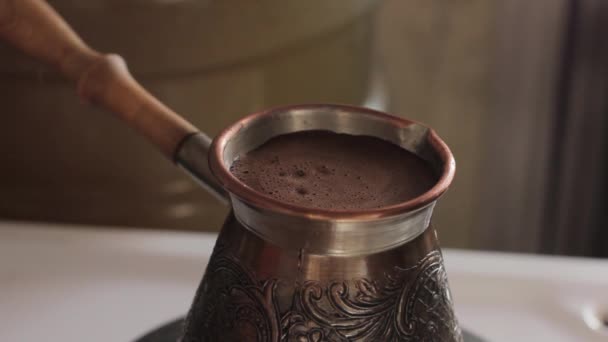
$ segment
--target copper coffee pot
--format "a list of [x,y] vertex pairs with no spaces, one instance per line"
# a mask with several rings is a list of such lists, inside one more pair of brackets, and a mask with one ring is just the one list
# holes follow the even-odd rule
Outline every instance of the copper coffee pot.
[[[250,115],[227,128],[213,141],[144,90],[130,75],[123,60],[119,56],[102,54],[88,47],[53,10],[48,4],[40,0],[0,0],[0,35],[25,52],[54,66],[75,83],[80,96],[109,110],[150,141],[166,156],[188,172],[217,197],[230,203],[233,209],[224,225],[185,324],[182,341],[461,341],[462,337],[454,313],[441,253],[430,221],[435,202],[450,185],[456,167],[449,149],[433,130],[414,122],[367,109],[340,105],[307,105],[283,107]],[[417,198],[393,206],[361,211],[339,211],[304,208],[278,201],[248,187],[230,173],[229,166],[234,159],[277,135],[298,131],[319,129],[351,134],[379,137],[411,151],[431,164],[439,177],[433,188]]]

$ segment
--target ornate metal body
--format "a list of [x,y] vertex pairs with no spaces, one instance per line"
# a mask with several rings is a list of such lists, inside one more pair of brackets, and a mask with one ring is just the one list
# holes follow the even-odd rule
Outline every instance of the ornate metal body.
[[231,215],[226,222],[186,322],[184,342],[205,341],[266,341],[311,342],[330,341],[334,342],[359,341],[461,341],[460,332],[454,313],[446,276],[434,229],[430,228],[407,244],[375,254],[332,257],[287,251],[265,241],[245,228]]
[[[433,131],[419,124],[362,108],[328,105],[310,105],[282,108],[252,115],[231,126],[215,139],[209,153],[209,162],[212,172],[192,166],[197,164],[188,160],[207,143],[195,135],[184,143],[176,160],[196,176],[205,180],[216,178],[229,195],[233,211],[224,224],[212,256],[185,323],[183,342],[208,341],[320,342],[377,341],[463,341],[454,313],[445,270],[435,231],[429,224],[435,202],[451,182],[454,171],[454,163],[450,151]],[[416,153],[434,166],[439,176],[436,186],[418,198],[394,206],[358,212],[315,210],[298,207],[276,201],[247,187],[229,173],[229,167],[234,158],[258,146],[273,136],[307,129],[322,129],[345,133],[378,136]]]

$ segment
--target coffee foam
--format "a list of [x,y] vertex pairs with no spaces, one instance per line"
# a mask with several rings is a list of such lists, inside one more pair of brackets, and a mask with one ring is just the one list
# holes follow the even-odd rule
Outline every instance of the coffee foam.
[[305,131],[274,137],[263,145],[236,159],[230,169],[233,174],[248,186],[277,200],[309,208],[332,210],[361,210],[378,208],[401,203],[416,197],[429,190],[436,183],[436,178],[430,166],[417,156],[393,144],[377,138],[365,136],[355,136],[324,131]]

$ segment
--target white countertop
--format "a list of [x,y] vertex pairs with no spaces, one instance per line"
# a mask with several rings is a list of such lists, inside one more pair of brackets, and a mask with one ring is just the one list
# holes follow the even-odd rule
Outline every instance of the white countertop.
[[[0,222],[0,341],[15,342],[53,341],[62,342],[87,342],[130,341],[156,326],[185,314],[202,274],[215,240],[214,234],[163,232],[158,231],[98,229],[4,222]],[[608,261],[577,258],[549,257],[454,250],[446,249],[444,253],[451,286],[459,319],[463,326],[491,342],[534,341],[608,341],[608,329],[599,328],[598,315],[603,314],[608,318]]]

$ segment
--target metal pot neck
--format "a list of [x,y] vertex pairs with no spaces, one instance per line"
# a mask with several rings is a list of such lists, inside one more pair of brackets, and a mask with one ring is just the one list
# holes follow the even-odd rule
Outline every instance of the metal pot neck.
[[231,195],[233,211],[238,221],[246,228],[266,241],[288,250],[302,250],[312,254],[350,255],[374,253],[390,249],[411,241],[424,232],[429,225],[435,202],[414,211],[388,217],[363,220],[336,220],[307,218],[299,216],[286,215],[278,212],[271,212],[251,205]]

